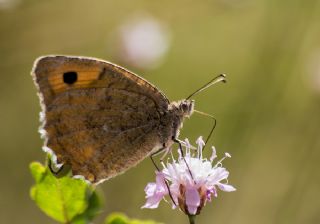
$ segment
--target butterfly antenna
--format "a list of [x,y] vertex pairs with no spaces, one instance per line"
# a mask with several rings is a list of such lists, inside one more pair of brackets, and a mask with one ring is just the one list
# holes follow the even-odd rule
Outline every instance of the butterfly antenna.
[[208,142],[212,136],[214,130],[217,124],[217,120],[211,115],[200,111],[194,110],[194,112],[195,112],[202,115],[206,116],[212,119],[213,120],[213,124],[211,130],[206,139],[204,147],[203,146],[202,151],[204,150]]
[[206,89],[215,84],[220,82],[224,82],[225,84],[226,80],[226,76],[225,74],[221,74],[215,77],[203,86],[194,92],[189,96],[185,99],[187,100],[189,99],[200,92],[201,92]]

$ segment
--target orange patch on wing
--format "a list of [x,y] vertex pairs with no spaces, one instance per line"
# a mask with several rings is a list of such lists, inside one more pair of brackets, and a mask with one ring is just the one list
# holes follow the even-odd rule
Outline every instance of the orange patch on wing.
[[74,84],[70,85],[65,83],[64,84],[63,73],[51,74],[48,78],[48,80],[52,90],[56,93],[62,92],[68,88],[77,88],[85,86],[90,86],[91,83],[95,81],[99,78],[100,70],[96,71],[75,71],[77,74],[77,80]]

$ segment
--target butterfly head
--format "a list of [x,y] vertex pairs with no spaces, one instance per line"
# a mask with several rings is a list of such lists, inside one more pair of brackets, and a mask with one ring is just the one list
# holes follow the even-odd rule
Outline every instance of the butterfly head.
[[181,100],[179,103],[179,107],[178,105],[179,110],[183,117],[187,117],[189,118],[192,114],[194,110],[194,100]]

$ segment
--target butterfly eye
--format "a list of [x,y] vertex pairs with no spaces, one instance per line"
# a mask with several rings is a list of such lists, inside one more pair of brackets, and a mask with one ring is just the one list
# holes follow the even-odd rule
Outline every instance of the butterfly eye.
[[185,111],[189,110],[188,109],[188,105],[186,104],[182,104],[181,107],[182,105],[182,110]]
[[63,75],[63,79],[64,83],[71,85],[72,84],[76,82],[78,77],[77,73],[72,71],[70,72],[65,72]]

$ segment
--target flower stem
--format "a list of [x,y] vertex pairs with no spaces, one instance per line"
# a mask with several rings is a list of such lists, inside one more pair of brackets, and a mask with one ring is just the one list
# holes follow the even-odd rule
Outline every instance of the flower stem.
[[189,221],[190,224],[195,224],[195,217],[197,216],[193,215],[188,215]]

